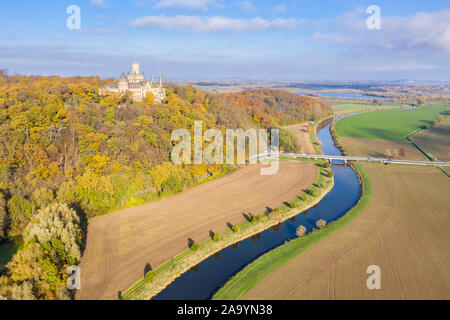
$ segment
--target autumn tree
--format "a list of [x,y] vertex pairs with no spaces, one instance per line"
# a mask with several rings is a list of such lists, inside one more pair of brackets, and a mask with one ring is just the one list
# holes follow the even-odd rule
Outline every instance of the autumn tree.
[[324,219],[320,219],[316,221],[316,227],[320,229],[326,227],[327,224],[325,220]]
[[306,229],[303,225],[301,225],[297,228],[296,233],[296,235],[299,237],[303,237],[306,233],[307,230]]
[[6,211],[6,202],[2,193],[0,193],[0,241],[4,240],[6,238],[8,225],[8,219]]
[[154,97],[153,93],[149,92],[146,95],[145,100],[146,104],[151,105],[155,104],[154,103],[155,98]]

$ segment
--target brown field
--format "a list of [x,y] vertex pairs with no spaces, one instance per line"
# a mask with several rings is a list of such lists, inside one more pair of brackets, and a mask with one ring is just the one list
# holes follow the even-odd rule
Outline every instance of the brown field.
[[[407,166],[385,166],[378,164],[365,164],[372,186],[372,199],[366,208],[352,221],[281,267],[251,289],[244,298],[249,299],[450,299],[450,182],[444,175],[434,168]],[[381,290],[369,290],[366,286],[368,275],[366,271],[369,265],[378,265],[381,269]]]
[[413,137],[414,142],[417,144],[427,152],[432,154],[433,156],[442,161],[450,161],[450,117],[446,117],[444,121],[438,125],[430,129],[421,132]]
[[312,122],[305,122],[305,123],[289,126],[283,128],[291,131],[296,134],[302,147],[302,152],[306,154],[315,154],[315,150],[312,143],[308,132],[306,127],[311,126]]
[[[355,156],[379,157],[381,158],[386,157],[386,150],[389,149],[394,159],[405,160],[426,160],[424,156],[415,148],[406,142],[399,142],[383,140],[362,138],[340,137],[340,141],[344,142],[346,146],[351,146],[351,149]],[[399,149],[403,148],[406,156],[399,156]]]
[[259,171],[260,165],[248,166],[223,178],[191,188],[175,196],[100,217],[89,222],[87,238],[87,246],[80,265],[82,278],[81,287],[77,294],[77,299],[111,299],[117,297],[119,291],[123,291],[143,277],[145,265],[150,264],[153,269],[188,248],[188,238],[198,242],[210,237],[210,231],[220,232],[228,228],[227,224],[237,224],[244,221],[244,213],[260,214],[266,211],[266,207],[278,207],[285,201],[290,201],[315,182],[317,175],[316,163],[308,162],[281,162],[278,174],[271,176],[262,176]]

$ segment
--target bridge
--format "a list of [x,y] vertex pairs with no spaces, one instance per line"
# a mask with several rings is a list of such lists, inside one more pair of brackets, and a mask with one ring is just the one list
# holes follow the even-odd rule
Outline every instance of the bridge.
[[320,160],[326,160],[330,162],[330,163],[334,160],[338,161],[342,161],[346,163],[350,161],[357,162],[361,161],[368,162],[389,163],[393,164],[416,165],[433,166],[437,167],[446,166],[450,166],[450,162],[432,161],[401,160],[391,159],[387,158],[365,157],[326,155],[301,154],[289,153],[265,153],[250,157],[250,160],[253,159],[280,157],[304,158]]

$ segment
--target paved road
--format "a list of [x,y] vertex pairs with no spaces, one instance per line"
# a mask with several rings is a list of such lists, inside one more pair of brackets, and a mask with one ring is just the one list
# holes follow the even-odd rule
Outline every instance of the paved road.
[[326,155],[300,154],[288,153],[274,153],[270,154],[260,154],[250,159],[260,158],[264,158],[280,156],[287,157],[300,158],[319,159],[332,161],[334,160],[338,160],[346,162],[349,161],[355,161],[378,162],[382,163],[403,164],[415,165],[434,166],[450,166],[450,162],[432,161],[426,161],[404,160],[399,160],[383,158],[365,157],[340,156]]

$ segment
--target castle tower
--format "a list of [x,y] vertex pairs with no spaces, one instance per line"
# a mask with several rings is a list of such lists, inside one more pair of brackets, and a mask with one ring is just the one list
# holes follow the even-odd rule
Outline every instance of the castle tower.
[[126,90],[128,87],[128,82],[126,78],[124,73],[123,72],[118,82],[118,86],[120,90]]
[[140,66],[138,62],[134,62],[132,65],[132,72],[133,76],[135,74],[139,74],[139,72]]

